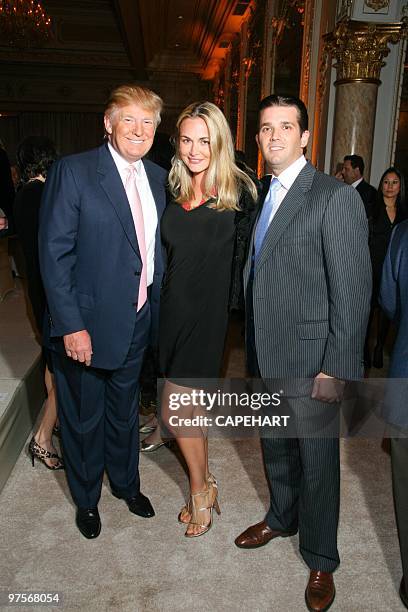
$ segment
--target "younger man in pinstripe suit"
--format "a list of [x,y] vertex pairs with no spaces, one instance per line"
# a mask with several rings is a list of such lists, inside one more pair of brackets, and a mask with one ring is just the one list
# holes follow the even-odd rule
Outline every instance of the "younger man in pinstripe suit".
[[[333,391],[336,381],[356,379],[363,375],[363,348],[369,311],[371,288],[371,271],[368,247],[368,228],[363,203],[354,189],[318,171],[302,156],[309,138],[307,110],[300,99],[271,95],[261,102],[257,141],[272,176],[265,177],[259,217],[252,238],[251,253],[244,271],[244,281],[246,289],[248,366],[252,374],[265,380],[279,378],[310,379],[312,391],[308,397],[297,398],[293,407],[303,417],[305,411],[318,409],[323,415],[334,408],[329,404],[338,399]],[[250,527],[236,539],[236,545],[243,548],[253,548],[265,545],[274,538],[290,536],[299,531],[300,553],[310,569],[310,579],[305,593],[307,608],[314,611],[328,610],[334,600],[335,592],[332,574],[338,565],[337,536],[339,500],[339,443],[337,438],[320,438],[313,437],[263,439],[264,458],[271,491],[270,508],[264,521]]]

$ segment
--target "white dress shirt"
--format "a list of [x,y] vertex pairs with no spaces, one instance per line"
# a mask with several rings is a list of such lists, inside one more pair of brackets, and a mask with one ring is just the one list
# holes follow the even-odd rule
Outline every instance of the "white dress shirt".
[[352,187],[355,188],[363,181],[363,177],[361,177],[361,178],[351,184]]
[[281,185],[279,189],[277,190],[276,195],[275,203],[270,215],[269,223],[271,222],[288,191],[307,162],[303,154],[278,176],[272,175],[271,181],[276,177]]
[[155,241],[155,237],[158,220],[156,207],[147,176],[142,161],[139,160],[130,165],[108,142],[108,147],[119,173],[124,186],[126,181],[127,173],[127,168],[131,165],[135,167],[136,171],[136,185],[142,206],[145,234],[147,269],[147,286],[151,285],[153,281],[154,267]]

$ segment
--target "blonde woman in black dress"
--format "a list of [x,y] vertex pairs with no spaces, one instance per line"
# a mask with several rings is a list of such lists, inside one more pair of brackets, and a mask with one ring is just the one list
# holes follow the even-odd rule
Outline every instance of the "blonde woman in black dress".
[[[208,532],[212,523],[212,509],[219,511],[217,499],[217,484],[208,467],[208,444],[205,432],[189,429],[178,435],[168,424],[168,394],[188,391],[179,379],[190,379],[194,388],[199,388],[199,379],[219,378],[231,299],[238,299],[241,283],[241,272],[257,197],[257,190],[252,180],[235,165],[232,138],[228,124],[222,112],[211,102],[190,104],[181,114],[177,122],[176,151],[169,177],[169,185],[172,198],[162,218],[162,238],[167,254],[167,268],[161,300],[159,355],[160,369],[166,380],[162,400],[162,416],[166,425],[175,436],[188,468],[190,484],[190,498],[179,514],[179,520],[187,525],[186,537],[196,537]],[[194,406],[183,409],[183,416],[195,414]]]

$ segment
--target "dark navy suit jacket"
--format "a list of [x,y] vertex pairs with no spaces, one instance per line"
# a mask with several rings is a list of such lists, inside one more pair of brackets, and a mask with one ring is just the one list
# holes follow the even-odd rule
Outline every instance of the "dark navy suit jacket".
[[[63,350],[62,336],[85,328],[90,333],[93,351],[92,367],[115,369],[123,364],[128,353],[135,325],[137,296],[142,265],[132,216],[123,183],[106,144],[96,149],[63,158],[53,165],[47,177],[41,208],[39,242],[41,271],[49,308],[49,325],[44,334],[51,349]],[[156,237],[154,281],[151,291],[152,343],[156,343],[160,289],[163,272],[163,261],[160,237],[160,219],[166,203],[165,188],[166,172],[154,163],[143,159],[144,165],[157,210],[158,222]]]
[[[402,222],[394,229],[384,264],[383,269],[380,293],[380,304],[387,316],[396,322],[398,330],[390,362],[389,373],[389,378],[408,379],[408,220]],[[408,430],[408,380],[401,381],[389,384],[387,389],[384,415],[387,421]]]

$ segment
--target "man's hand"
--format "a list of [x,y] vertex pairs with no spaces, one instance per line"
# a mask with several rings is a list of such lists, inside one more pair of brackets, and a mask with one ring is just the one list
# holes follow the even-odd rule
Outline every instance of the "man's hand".
[[311,397],[314,399],[324,402],[330,403],[341,402],[342,400],[345,382],[336,378],[327,375],[321,372],[315,377]]
[[0,216],[0,230],[4,230],[8,228],[8,221],[7,217]]
[[73,359],[83,363],[88,366],[91,364],[92,346],[90,335],[86,330],[82,330],[63,336],[65,349],[67,356]]

